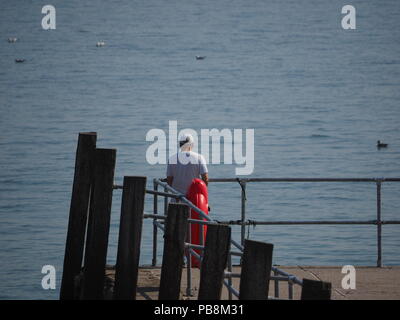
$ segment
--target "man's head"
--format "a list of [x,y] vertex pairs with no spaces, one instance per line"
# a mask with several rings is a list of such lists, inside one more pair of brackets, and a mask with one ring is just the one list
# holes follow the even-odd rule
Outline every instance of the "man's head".
[[179,139],[179,147],[180,147],[182,151],[191,151],[193,147],[194,143],[194,140],[192,135],[188,134],[183,134]]

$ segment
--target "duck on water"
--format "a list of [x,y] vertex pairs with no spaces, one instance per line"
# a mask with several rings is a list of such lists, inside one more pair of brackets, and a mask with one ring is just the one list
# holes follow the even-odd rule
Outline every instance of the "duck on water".
[[385,143],[384,143],[379,140],[377,142],[377,147],[378,149],[383,148],[385,148],[389,145]]

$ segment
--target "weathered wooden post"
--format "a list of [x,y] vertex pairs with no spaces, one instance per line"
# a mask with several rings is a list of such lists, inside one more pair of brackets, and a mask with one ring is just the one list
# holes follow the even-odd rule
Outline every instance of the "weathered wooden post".
[[189,207],[183,204],[170,203],[168,209],[168,215],[166,220],[164,247],[161,275],[159,291],[159,300],[178,300],[180,293],[180,287],[184,253],[184,242],[186,235],[188,225]]
[[201,267],[200,283],[198,299],[201,300],[219,300],[221,296],[222,286],[223,286],[224,272],[227,263],[229,252],[231,236],[231,229],[229,226],[221,225],[209,225],[208,228],[203,259]]
[[73,299],[74,293],[74,278],[80,273],[82,265],[85,236],[90,195],[93,179],[94,157],[96,146],[97,134],[94,132],[89,132],[85,133],[79,133],[75,164],[75,169],[71,200],[67,235],[64,260],[63,271],[60,293],[60,299],[65,300],[69,300]]
[[113,185],[116,156],[116,149],[96,149],[95,154],[94,184],[92,193],[85,252],[85,256],[82,299],[103,299],[103,292],[108,241],[112,200]]
[[124,177],[120,222],[118,248],[116,267],[114,293],[114,299],[135,300],[136,295],[141,239],[146,183],[146,177]]
[[301,296],[301,300],[330,300],[331,298],[331,283],[327,282],[320,281],[307,279],[303,279],[303,283]]
[[240,289],[239,300],[264,300],[268,299],[269,286],[272,263],[273,244],[250,240],[245,240],[240,283]]

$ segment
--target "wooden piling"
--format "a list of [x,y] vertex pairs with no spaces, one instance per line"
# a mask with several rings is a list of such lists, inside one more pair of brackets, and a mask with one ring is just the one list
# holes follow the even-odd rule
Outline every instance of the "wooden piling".
[[145,195],[146,181],[146,177],[124,177],[120,222],[118,248],[116,267],[114,293],[114,299],[123,300],[136,300],[136,295],[141,239]]
[[108,241],[112,200],[113,185],[116,156],[116,149],[96,149],[95,154],[94,183],[91,199],[85,254],[84,273],[82,299],[103,299],[103,292]]
[[160,282],[159,293],[159,300],[178,300],[180,293],[180,287],[183,263],[184,251],[184,242],[186,235],[188,224],[189,208],[183,204],[170,203],[168,209],[168,215],[166,220],[166,224],[164,238],[164,248]]
[[231,229],[229,226],[221,225],[209,225],[208,228],[203,259],[201,267],[200,282],[198,298],[200,300],[219,300],[221,296],[224,276],[224,272],[227,263],[229,252],[231,236]]
[[273,244],[250,240],[246,240],[245,239],[240,282],[240,289],[239,300],[264,300],[268,299],[269,286],[272,263]]
[[86,133],[79,133],[78,142],[76,153],[75,168],[70,209],[67,235],[64,259],[63,270],[60,292],[60,299],[65,300],[71,300],[74,296],[74,278],[80,273],[82,265],[87,218],[89,205],[90,192],[93,180],[94,157],[96,146],[97,134],[94,132],[88,132]]
[[317,280],[303,279],[303,283],[301,295],[301,300],[330,300],[331,298],[331,283],[327,282],[319,281]]

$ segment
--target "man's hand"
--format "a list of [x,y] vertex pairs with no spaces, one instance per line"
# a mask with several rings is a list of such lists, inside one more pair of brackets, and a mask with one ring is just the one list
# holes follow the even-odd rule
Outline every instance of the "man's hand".
[[173,176],[168,176],[166,180],[167,180],[167,184],[172,187],[173,180]]
[[208,187],[208,180],[209,182],[208,173],[206,173],[201,175],[202,179],[205,183]]

